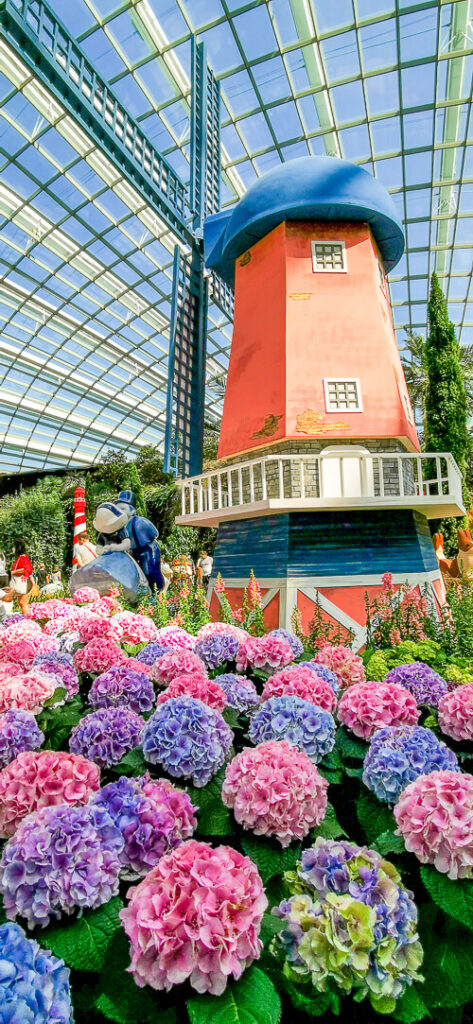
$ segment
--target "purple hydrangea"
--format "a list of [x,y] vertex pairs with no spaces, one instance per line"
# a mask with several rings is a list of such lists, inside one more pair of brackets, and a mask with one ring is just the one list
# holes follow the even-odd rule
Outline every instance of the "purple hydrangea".
[[430,729],[418,726],[403,726],[399,727],[386,727],[378,730],[373,734],[364,762],[363,781],[368,788],[373,791],[379,800],[392,804],[396,803],[402,791],[419,776],[440,770],[459,771],[457,756]]
[[249,738],[256,745],[271,740],[286,740],[289,744],[306,753],[314,763],[318,763],[323,757],[333,749],[335,742],[336,727],[332,715],[324,709],[297,696],[287,695],[279,697],[272,697],[259,706],[250,718]]
[[228,662],[234,662],[239,648],[239,640],[231,633],[218,633],[204,637],[195,644],[194,652],[204,663],[209,670],[215,669]]
[[33,661],[33,667],[39,666],[44,662],[51,664],[60,664],[72,667],[73,669],[73,660],[72,655],[64,651],[49,651],[47,652],[38,654]]
[[74,654],[75,650],[81,643],[80,635],[78,631],[70,631],[62,634],[59,638],[59,651]]
[[6,617],[2,624],[2,632],[12,626],[20,622],[24,621],[24,616],[20,613],[15,613]]
[[117,764],[128,751],[139,745],[144,724],[144,720],[135,712],[126,708],[118,707],[111,707],[96,711],[83,717],[73,730],[70,738],[69,747],[72,753],[81,754],[101,767]]
[[6,923],[0,926],[0,1024],[72,1024],[73,1016],[69,978],[69,969],[65,967],[63,960],[57,958],[50,952],[40,947],[36,940],[28,939],[20,925],[12,923]]
[[136,659],[142,663],[150,666],[154,665],[157,659],[163,655],[169,653],[171,649],[157,642],[151,642],[141,649],[136,656]]
[[79,685],[78,675],[74,668],[69,664],[59,663],[44,656],[42,662],[38,667],[40,672],[46,674],[51,674],[57,677],[57,687],[65,688],[67,692],[67,698],[72,698],[78,693]]
[[60,918],[62,913],[69,914],[76,908],[95,908],[107,903],[118,891],[119,875],[124,839],[104,807],[59,805],[45,807],[27,816],[20,824],[14,835],[5,845],[0,861],[0,887],[7,916],[11,919],[20,914],[31,928],[40,925],[44,927],[53,919]]
[[192,779],[193,784],[197,787],[205,786],[224,763],[232,745],[233,733],[219,712],[210,708],[198,699],[190,697],[180,697],[169,699],[159,707],[147,722],[143,731],[142,746],[145,759],[154,764],[159,764],[172,776]]
[[44,740],[44,735],[37,724],[35,717],[31,712],[18,709],[11,709],[0,716],[0,769],[11,763],[19,753],[38,749]]
[[160,857],[191,836],[197,823],[194,814],[194,808],[187,793],[176,788],[165,779],[152,780],[146,775],[140,778],[130,778],[120,777],[117,782],[107,785],[92,797],[91,803],[105,808],[123,836],[124,846],[121,856],[122,864],[140,875],[145,875],[158,861]]
[[302,662],[299,662],[296,667],[304,667],[309,669],[329,684],[335,694],[338,694],[339,690],[339,684],[336,676],[334,672],[324,665],[311,661],[306,661]]
[[251,707],[256,706],[259,702],[259,697],[253,682],[242,675],[227,673],[215,677],[214,682],[218,684],[224,692],[227,698],[227,706],[240,712],[245,712]]
[[416,701],[417,705],[425,704],[433,707],[437,707],[441,698],[449,692],[447,681],[425,663],[419,662],[401,665],[392,669],[387,673],[384,682],[389,683],[394,683],[404,686],[412,695]]
[[154,687],[146,673],[129,668],[125,665],[114,666],[96,677],[89,692],[88,701],[94,709],[113,707],[126,707],[139,714],[151,711],[155,703]]
[[277,637],[286,641],[290,646],[294,656],[294,658],[300,657],[304,649],[303,645],[299,638],[293,633],[283,628],[278,628],[271,631],[269,635]]

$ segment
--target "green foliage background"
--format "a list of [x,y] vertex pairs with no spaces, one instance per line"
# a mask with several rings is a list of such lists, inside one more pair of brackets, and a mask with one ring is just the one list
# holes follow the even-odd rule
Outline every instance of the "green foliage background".
[[55,486],[44,486],[44,483],[3,498],[0,504],[0,548],[5,552],[7,566],[11,566],[13,560],[15,544],[22,541],[25,545],[25,549],[34,565],[43,561],[50,570],[56,563],[63,569],[66,532],[66,518],[59,488]]

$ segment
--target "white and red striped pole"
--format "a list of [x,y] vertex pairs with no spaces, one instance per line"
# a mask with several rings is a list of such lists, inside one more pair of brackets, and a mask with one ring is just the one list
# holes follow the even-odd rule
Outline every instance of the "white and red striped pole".
[[[85,496],[85,490],[81,487],[77,487],[74,493],[74,528],[73,541],[74,547],[78,540],[78,536],[86,530],[86,520],[85,511],[86,507]],[[73,555],[73,567],[77,565],[75,555]]]

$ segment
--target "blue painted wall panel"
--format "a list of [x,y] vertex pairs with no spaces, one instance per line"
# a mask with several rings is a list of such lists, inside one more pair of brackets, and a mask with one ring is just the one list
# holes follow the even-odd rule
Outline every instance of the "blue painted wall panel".
[[289,513],[221,524],[219,528],[214,565],[214,574],[220,571],[224,579],[247,577],[252,567],[258,577],[364,575],[386,572],[401,573],[416,573],[436,570],[437,563],[426,518],[408,510],[364,512],[324,512]]

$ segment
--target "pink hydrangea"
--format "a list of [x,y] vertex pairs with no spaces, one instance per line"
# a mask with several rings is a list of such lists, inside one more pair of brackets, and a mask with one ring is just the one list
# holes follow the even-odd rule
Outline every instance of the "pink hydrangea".
[[336,676],[341,689],[346,689],[351,686],[364,682],[366,678],[362,659],[348,648],[341,645],[334,646],[327,644],[318,651],[313,660],[317,663],[324,665],[332,671]]
[[38,622],[33,621],[23,617],[22,621],[15,622],[10,626],[7,625],[8,619],[0,630],[0,648],[4,645],[21,639],[26,639],[31,636],[41,634],[41,627]]
[[184,674],[197,674],[204,677],[208,675],[206,666],[202,660],[192,652],[184,649],[171,652],[160,656],[151,668],[150,676],[151,680],[162,686],[168,685],[176,676],[180,676]]
[[58,617],[66,614],[71,605],[70,599],[59,599],[53,598],[44,602],[29,604],[26,615],[29,619],[38,620],[49,619],[53,617]]
[[438,720],[441,730],[447,735],[458,741],[464,740],[471,741],[473,737],[473,683],[468,683],[456,688],[441,699],[438,706]]
[[166,646],[176,650],[184,649],[193,650],[195,643],[195,638],[185,630],[175,625],[168,625],[157,629],[156,635],[154,639]]
[[21,820],[28,814],[42,807],[57,804],[85,804],[100,785],[100,772],[97,766],[82,756],[69,753],[45,750],[47,751],[26,751],[21,753],[0,772],[0,838],[7,838],[13,835]]
[[97,639],[89,641],[86,646],[76,651],[73,658],[74,662],[74,666],[78,672],[86,672],[92,674],[99,674],[106,671],[114,665],[119,665],[125,663],[127,659],[125,652],[114,642],[105,638],[106,639]]
[[414,697],[402,686],[395,683],[373,682],[359,683],[349,687],[342,697],[338,707],[338,718],[357,736],[368,741],[377,729],[389,726],[416,725],[420,714]]
[[423,863],[432,863],[440,873],[446,873],[452,879],[473,877],[473,775],[444,770],[420,776],[403,790],[393,811],[398,825],[397,833],[403,836],[406,849],[414,854]]
[[126,611],[113,616],[113,623],[116,628],[120,630],[120,639],[122,643],[137,644],[151,641],[156,639],[158,631],[154,621],[150,617]]
[[232,808],[237,822],[257,835],[267,835],[276,837],[284,848],[294,839],[303,839],[312,828],[319,825],[326,813],[328,784],[306,753],[295,749],[288,742],[271,740],[253,748],[244,748],[227,767],[222,788],[222,799],[225,806]]
[[18,665],[25,670],[30,669],[38,651],[38,646],[33,637],[29,637],[5,642],[0,650],[0,664],[7,662],[12,662]]
[[114,626],[112,620],[95,615],[78,622],[78,630],[81,643],[86,644],[91,640],[105,638],[120,642],[121,634],[120,629]]
[[201,700],[208,706],[222,712],[227,702],[226,695],[216,681],[213,681],[202,675],[195,672],[194,673],[178,675],[174,678],[166,689],[158,696],[157,706],[174,697],[187,696],[193,697]]
[[32,712],[36,714],[41,711],[45,702],[51,698],[58,685],[58,680],[56,676],[33,669],[21,675],[12,676],[0,684],[0,714],[14,708]]
[[200,993],[208,992],[216,996],[223,994],[230,977],[238,979],[246,967],[261,955],[262,947],[259,935],[262,918],[268,904],[257,868],[248,857],[227,846],[212,848],[209,844],[191,839],[164,856],[138,886],[129,892],[130,902],[120,915],[125,930],[130,940],[131,970],[137,986],[149,985],[156,990],[167,990],[186,981]]
[[35,638],[34,643],[37,654],[44,654],[48,652],[57,651],[59,648],[59,641],[54,637],[42,634],[37,638]]
[[135,671],[144,673],[149,676],[151,670],[151,666],[145,663],[140,661],[136,658],[132,657],[128,657],[125,663],[124,663],[128,669],[132,669]]
[[0,663],[0,684],[9,680],[11,677],[24,675],[25,671],[20,666],[13,662],[8,661]]
[[89,586],[85,586],[76,590],[73,596],[74,603],[78,605],[94,602],[100,599],[100,593],[94,588]]
[[232,624],[228,624],[220,621],[218,622],[209,622],[204,624],[198,631],[196,635],[196,641],[199,641],[209,636],[229,633],[234,636],[242,643],[247,638],[248,634],[245,630]]
[[287,666],[293,661],[293,651],[285,639],[271,635],[265,635],[261,637],[247,636],[241,644],[237,654],[236,663],[237,672],[244,672],[247,668],[260,669],[270,673]]
[[98,615],[102,617],[110,617],[122,611],[119,601],[115,597],[106,595],[101,597],[90,606],[90,610],[94,615]]
[[336,695],[328,683],[308,668],[298,665],[276,673],[268,679],[264,686],[261,698],[262,702],[272,697],[277,697],[289,695],[294,695],[315,704],[332,713],[336,706]]

